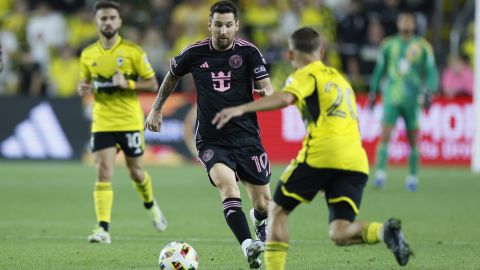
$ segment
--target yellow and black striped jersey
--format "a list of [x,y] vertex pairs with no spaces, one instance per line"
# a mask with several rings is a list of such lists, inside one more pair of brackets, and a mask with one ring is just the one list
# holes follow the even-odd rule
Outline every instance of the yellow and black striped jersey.
[[298,100],[296,104],[306,124],[307,134],[303,142],[303,146],[296,158],[298,162],[306,162],[310,167],[338,169],[361,172],[368,174],[368,160],[362,144],[357,117],[357,111],[355,95],[350,85],[336,69],[325,66],[321,61],[316,61],[294,72],[289,78],[283,90],[295,95]]
[[155,75],[144,51],[141,47],[131,42],[120,37],[119,36],[117,42],[108,50],[103,48],[100,41],[98,41],[83,50],[81,56],[81,66],[80,79],[85,79],[93,84],[95,100],[93,107],[93,111],[92,132],[109,131],[120,131],[143,130],[144,126],[144,116],[136,91],[121,89],[113,85],[112,78],[117,70],[124,74],[127,80],[148,79]]

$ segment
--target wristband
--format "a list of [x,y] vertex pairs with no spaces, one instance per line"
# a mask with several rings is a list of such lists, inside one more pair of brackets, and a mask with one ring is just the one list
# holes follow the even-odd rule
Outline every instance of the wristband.
[[129,80],[127,81],[128,85],[128,89],[133,90],[135,90],[136,86],[136,82],[132,80]]

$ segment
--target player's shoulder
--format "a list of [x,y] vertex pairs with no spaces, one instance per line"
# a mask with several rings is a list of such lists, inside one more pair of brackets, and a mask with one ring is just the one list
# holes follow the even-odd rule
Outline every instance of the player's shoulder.
[[82,49],[80,58],[83,59],[88,58],[86,57],[91,57],[99,53],[99,50],[98,41],[95,42],[88,45],[84,48]]
[[179,54],[179,55],[183,55],[199,51],[199,50],[203,50],[206,48],[210,48],[210,38],[206,38],[206,39],[201,40],[190,44],[185,47]]
[[122,39],[121,44],[123,46],[130,50],[138,52],[142,52],[144,51],[142,47],[134,42],[130,40],[126,39]]
[[430,50],[432,47],[431,43],[426,39],[422,37],[416,37],[417,42],[424,48],[425,48]]
[[234,42],[234,46],[235,46],[240,49],[250,51],[256,51],[260,53],[261,55],[261,53],[257,46],[252,43],[249,41],[239,38],[235,38]]
[[399,37],[397,35],[393,35],[393,36],[386,37],[381,43],[381,47],[386,48],[398,42],[399,42]]

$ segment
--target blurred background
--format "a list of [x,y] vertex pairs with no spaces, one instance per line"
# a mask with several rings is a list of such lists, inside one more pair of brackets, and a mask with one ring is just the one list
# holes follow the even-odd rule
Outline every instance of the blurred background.
[[[474,41],[474,0],[265,0],[234,0],[240,9],[240,37],[251,41],[259,47],[268,62],[271,79],[276,90],[281,89],[291,69],[286,57],[286,41],[289,34],[300,26],[311,26],[318,30],[328,42],[327,64],[339,69],[350,81],[357,95],[362,136],[370,159],[373,163],[375,144],[380,133],[381,105],[370,112],[365,105],[368,84],[382,39],[396,33],[396,18],[401,9],[407,8],[415,12],[418,33],[433,44],[441,82],[432,107],[422,113],[420,148],[423,164],[441,164],[470,165],[474,122],[472,105]],[[0,137],[0,159],[82,159],[89,163],[91,156],[89,150],[89,130],[90,112],[93,96],[82,99],[77,96],[76,85],[79,75],[79,56],[82,49],[98,39],[92,9],[94,1],[88,0],[1,0],[0,5],[0,40],[4,69],[0,76],[0,111],[2,115]],[[169,59],[177,54],[187,45],[208,36],[207,24],[211,0],[145,0],[141,1],[117,1],[121,4],[123,24],[120,35],[137,43],[144,48],[160,82],[169,68]],[[193,124],[195,120],[195,92],[191,77],[185,76],[164,109],[166,115],[161,134],[146,132],[147,151],[145,157],[151,163],[178,163],[194,161],[196,153],[193,143]],[[259,114],[263,141],[272,162],[285,163],[296,154],[305,133],[302,122],[295,108],[290,107],[280,111]],[[404,164],[408,153],[403,122],[399,121],[390,146],[390,163]],[[155,97],[155,93],[140,93],[144,109],[147,114]]]

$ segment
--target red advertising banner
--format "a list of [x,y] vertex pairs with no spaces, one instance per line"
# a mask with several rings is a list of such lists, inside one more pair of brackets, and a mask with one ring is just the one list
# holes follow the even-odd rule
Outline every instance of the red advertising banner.
[[[474,126],[474,117],[471,97],[461,97],[453,99],[437,97],[428,111],[423,111],[420,118],[420,130],[419,147],[422,164],[449,165],[469,165],[471,157],[471,148]],[[294,105],[279,111],[258,113],[261,127],[262,140],[272,162],[287,162],[295,156],[300,148],[305,132],[304,125],[298,112]],[[373,111],[370,111],[366,105],[366,96],[358,96],[357,100],[360,128],[363,143],[370,161],[373,165],[375,157],[375,151],[381,130],[381,122],[382,108],[381,103],[377,104]],[[394,164],[404,164],[408,157],[409,149],[406,136],[406,130],[403,121],[399,119],[392,133],[389,148],[389,163]]]

